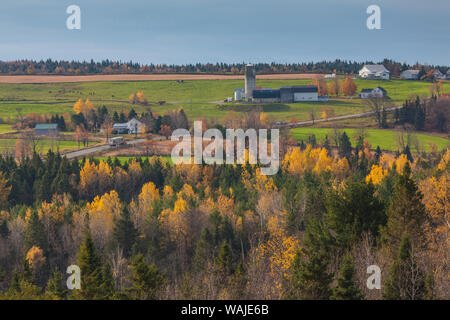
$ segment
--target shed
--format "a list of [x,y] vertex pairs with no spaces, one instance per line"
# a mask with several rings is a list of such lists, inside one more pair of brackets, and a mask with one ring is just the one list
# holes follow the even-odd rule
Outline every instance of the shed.
[[58,124],[54,124],[52,123],[50,124],[36,124],[35,129],[36,136],[37,135],[42,135],[53,136],[57,136],[59,133]]

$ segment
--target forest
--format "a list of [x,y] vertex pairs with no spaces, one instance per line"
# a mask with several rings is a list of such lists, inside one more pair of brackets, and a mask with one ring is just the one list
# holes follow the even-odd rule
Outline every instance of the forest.
[[[246,63],[201,63],[181,65],[151,64],[142,64],[133,62],[115,61],[105,60],[98,62],[92,61],[59,61],[49,59],[38,61],[29,60],[7,61],[0,61],[0,74],[16,75],[51,74],[76,75],[97,74],[150,73],[197,73],[220,74],[244,74]],[[334,61],[328,61],[293,63],[255,63],[255,68],[258,74],[295,73],[324,73],[357,74],[360,69],[366,64],[376,64],[371,61],[362,62],[342,60],[338,59]],[[421,76],[432,70],[438,69],[445,74],[449,66],[438,66],[422,64],[417,63],[413,65],[394,61],[389,59],[385,59],[379,63],[384,65],[390,72],[392,76],[399,76],[402,71],[413,68],[421,70]]]
[[[336,151],[325,145],[303,144],[283,151],[281,168],[275,176],[262,176],[258,165],[173,165],[161,158],[132,159],[124,163],[110,158],[104,161],[94,159],[70,160],[50,151],[44,157],[36,154],[17,161],[11,157],[0,157],[0,299],[314,299],[353,300],[366,299],[413,300],[450,298],[449,271],[449,204],[450,150],[418,154],[394,154],[375,151],[365,140],[352,147],[344,132]],[[67,268],[75,264],[81,269],[81,289],[69,290],[66,284]],[[366,284],[368,278],[367,267],[376,265],[381,269],[381,289],[369,289]]]

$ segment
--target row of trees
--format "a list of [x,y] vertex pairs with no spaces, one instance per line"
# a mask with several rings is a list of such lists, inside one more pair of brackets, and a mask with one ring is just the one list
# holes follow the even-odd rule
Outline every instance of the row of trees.
[[357,91],[357,87],[352,78],[347,76],[343,82],[340,78],[335,78],[330,81],[326,81],[325,79],[316,79],[313,84],[318,87],[318,92],[319,96],[337,96],[341,95],[348,96],[354,96]]
[[[118,159],[70,161],[50,152],[44,160],[35,155],[18,163],[10,158],[0,158],[0,297],[7,299],[31,298],[60,299],[165,299],[423,299],[448,298],[448,242],[449,222],[447,187],[450,176],[450,149],[443,153],[416,154],[414,163],[405,154],[393,155],[370,151],[371,147],[363,140],[353,149],[346,134],[339,137],[339,155],[332,156],[325,146],[306,145],[286,151],[278,174],[271,177],[261,175],[259,165],[172,165],[160,159],[135,159],[122,163]],[[65,269],[73,263],[81,268],[81,290],[68,291],[65,285]],[[366,268],[371,265],[381,268],[382,286],[380,290],[368,290]]]
[[[207,73],[230,74],[243,74],[245,71],[245,63],[230,64],[224,63],[219,63],[213,64],[209,63],[201,64],[174,65],[156,64],[143,65],[138,63],[104,60],[100,62],[88,61],[54,61],[50,59],[44,61],[33,61],[29,60],[11,61],[0,61],[0,73],[7,74],[90,74],[135,73]],[[338,59],[334,61],[327,61],[303,63],[282,64],[280,63],[259,63],[255,64],[256,71],[261,74],[282,73],[324,73],[357,74],[364,64],[374,64],[374,62],[361,62],[342,60]],[[421,70],[421,74],[427,74],[430,70],[439,69],[444,73],[448,70],[448,66],[440,66],[422,65],[418,63],[411,65],[394,61],[385,58],[381,63],[390,71],[392,76],[399,76],[402,71],[413,68]]]

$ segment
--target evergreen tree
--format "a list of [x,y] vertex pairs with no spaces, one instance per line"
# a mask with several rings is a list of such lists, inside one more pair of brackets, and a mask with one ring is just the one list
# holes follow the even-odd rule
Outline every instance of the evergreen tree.
[[350,157],[352,152],[352,148],[350,140],[348,136],[345,131],[344,131],[340,137],[339,142],[339,156],[342,157],[346,157],[348,160]]
[[386,220],[382,204],[375,196],[375,187],[371,184],[367,184],[356,176],[352,176],[345,181],[345,187],[336,192],[332,190],[328,193],[326,204],[327,212],[325,216],[325,223],[328,229],[334,231],[335,235],[334,239],[338,248],[342,249],[349,248],[356,242],[364,231],[369,232],[374,236],[378,235],[379,226],[385,224]]
[[135,227],[133,223],[128,209],[126,205],[125,205],[118,220],[115,223],[113,231],[114,238],[118,244],[123,250],[126,257],[130,257],[129,256],[131,252],[131,249],[136,242],[138,237],[138,231]]
[[44,226],[40,220],[38,214],[36,210],[32,210],[26,227],[25,233],[24,246],[24,251],[27,252],[31,247],[36,246],[42,249],[46,254],[48,247],[48,243],[46,233]]
[[120,121],[119,115],[118,114],[116,110],[113,115],[113,122],[115,123],[119,123]]
[[289,283],[288,298],[306,300],[326,300],[330,299],[332,292],[330,285],[333,279],[333,275],[327,271],[330,260],[330,253],[327,244],[330,240],[329,236],[325,233],[320,223],[312,219],[308,225],[306,232],[306,238],[304,244],[304,255],[299,251],[296,255],[292,267],[292,272]]
[[411,240],[416,248],[424,247],[424,225],[426,218],[425,208],[422,202],[422,195],[418,189],[416,183],[410,178],[411,170],[407,161],[402,175],[398,176],[387,212],[387,222],[386,226],[381,228],[382,241],[385,247],[394,255],[399,249],[402,235],[406,233],[411,237]]
[[135,108],[132,108],[129,113],[128,116],[128,120],[130,120],[134,118],[137,118],[137,114],[135,110],[133,109]]
[[230,274],[232,271],[232,252],[230,247],[227,242],[223,241],[221,248],[216,259],[215,263],[218,268],[226,274]]
[[332,280],[332,275],[327,272],[329,257],[327,252],[322,248],[319,252],[315,252],[308,251],[307,253],[308,261],[302,261],[300,251],[296,255],[292,267],[293,272],[290,281],[290,288],[288,298],[306,300],[326,300],[330,299],[332,292],[330,287]]
[[67,297],[68,291],[63,285],[63,278],[61,274],[58,270],[55,270],[53,275],[47,283],[46,294],[49,298],[56,299],[64,299]]
[[213,238],[208,228],[205,228],[203,231],[197,244],[193,261],[193,265],[194,271],[198,271],[203,270],[207,262],[210,257],[213,250]]
[[383,297],[388,300],[421,300],[425,292],[425,286],[423,273],[416,261],[412,247],[410,236],[405,233],[402,237],[398,255],[394,263],[390,269],[389,276],[385,284],[385,290],[383,294]]
[[106,298],[103,288],[103,271],[100,257],[95,248],[93,240],[89,232],[88,231],[78,253],[78,266],[80,267],[81,275],[81,289],[75,291],[76,298],[89,300],[96,299],[102,299]]
[[344,259],[344,261],[340,271],[340,275],[337,280],[337,286],[333,290],[333,294],[330,299],[337,300],[362,300],[362,294],[360,290],[356,288],[355,282],[354,280],[355,270],[352,258],[348,254]]
[[131,265],[133,269],[130,278],[133,284],[128,290],[130,293],[132,298],[140,300],[154,300],[158,298],[159,294],[165,283],[164,275],[161,274],[155,264],[150,265],[150,266],[145,263],[144,258],[142,254],[138,254],[133,261]]

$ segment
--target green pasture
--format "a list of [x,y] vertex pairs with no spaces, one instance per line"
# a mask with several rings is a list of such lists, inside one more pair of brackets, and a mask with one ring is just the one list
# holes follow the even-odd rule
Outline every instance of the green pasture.
[[[139,91],[143,91],[150,104],[151,109],[154,113],[163,114],[182,105],[190,120],[202,118],[213,119],[221,121],[228,111],[234,110],[239,113],[247,112],[250,107],[222,103],[224,98],[233,97],[234,89],[244,87],[244,80],[192,80],[181,83],[174,81],[127,81],[41,84],[0,84],[0,117],[4,119],[8,118],[15,119],[20,111],[23,116],[30,113],[49,114],[71,112],[74,102],[80,98],[85,99],[89,98],[95,106],[105,106],[114,111],[128,110],[134,107],[138,113],[147,109],[143,106],[133,106],[127,101],[130,94]],[[332,99],[328,102],[315,102],[292,104],[271,104],[262,106],[269,116],[276,120],[282,120],[286,121],[294,118],[300,121],[310,119],[309,112],[312,108],[316,110],[316,118],[320,117],[321,108],[333,108],[336,115],[340,115],[358,112],[366,109],[359,99]],[[355,80],[359,92],[364,88],[384,87],[393,101],[398,104],[415,95],[425,96],[429,94],[430,83],[419,81],[392,80],[388,81],[364,80]],[[310,84],[312,80],[308,79],[300,80],[257,80],[257,86],[276,88],[283,86]],[[450,92],[450,82],[444,82],[444,92]],[[167,101],[166,105],[158,105],[157,101]]]
[[[36,148],[39,153],[47,153],[50,149],[55,152],[59,150],[60,152],[74,149],[78,149],[78,143],[75,141],[62,141],[46,139],[37,141],[37,148]],[[0,152],[3,153],[7,151],[14,152],[16,144],[18,139],[0,139]],[[89,142],[89,146],[97,144],[96,142]],[[81,149],[84,146],[80,145]]]
[[[378,145],[382,150],[397,151],[398,149],[398,139],[400,134],[401,133],[393,130],[373,129],[366,129],[365,134],[367,135],[366,139],[371,145],[374,150]],[[305,127],[303,128],[299,128],[291,129],[292,136],[298,141],[307,141],[309,136],[314,134],[318,142],[325,140],[326,135],[332,144],[333,142],[334,129],[328,128],[321,128]],[[426,150],[430,150],[430,142],[436,144],[439,150],[444,149],[450,145],[450,140],[444,138],[422,134],[413,134],[410,138],[411,147],[414,147],[414,139],[417,139],[420,147]],[[345,131],[351,140],[353,147],[356,143],[356,137],[359,132],[358,129],[347,128],[345,129],[339,129],[339,131],[343,132]],[[408,139],[405,133],[404,136],[405,141]]]

